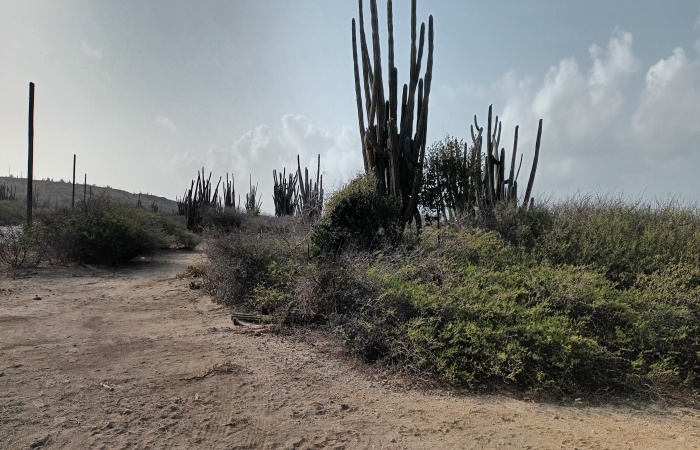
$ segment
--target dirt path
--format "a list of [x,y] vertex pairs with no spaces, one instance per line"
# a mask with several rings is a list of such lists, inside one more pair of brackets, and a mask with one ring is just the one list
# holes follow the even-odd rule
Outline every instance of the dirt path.
[[646,406],[639,408],[564,406],[532,403],[496,396],[469,396],[460,398],[415,390],[397,380],[341,357],[338,347],[321,339],[307,343],[266,333],[246,334],[232,324],[229,312],[174,275],[202,257],[199,253],[168,253],[116,272],[84,268],[39,270],[18,279],[0,275],[0,448],[103,449],[154,449],[427,448],[514,448],[525,449],[622,448],[627,449],[700,448],[700,410]]

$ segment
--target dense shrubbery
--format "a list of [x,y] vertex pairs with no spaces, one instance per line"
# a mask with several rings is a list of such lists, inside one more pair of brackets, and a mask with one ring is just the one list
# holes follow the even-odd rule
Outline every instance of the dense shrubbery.
[[[19,232],[2,242],[2,253],[14,252],[13,265],[21,265],[31,261],[36,261],[39,254],[53,260],[108,264],[114,265],[127,262],[139,255],[149,254],[157,249],[173,247],[188,249],[193,249],[201,239],[161,214],[131,205],[102,198],[77,203],[74,209],[65,208],[38,214],[34,224],[28,232]],[[17,255],[24,251],[30,258],[25,257],[20,263]]]
[[230,305],[244,305],[265,314],[273,314],[286,313],[294,297],[295,282],[306,270],[305,260],[307,249],[307,235],[301,230],[309,230],[301,222],[290,216],[277,219],[269,217],[247,215],[241,227],[228,234],[222,234],[212,237],[206,251],[210,262],[207,272],[210,288],[220,301]]
[[148,254],[158,249],[173,246],[181,248],[192,249],[198,243],[198,238],[180,227],[163,215],[138,207],[102,198],[79,203],[74,209],[62,209],[43,214],[39,218],[40,230],[46,243],[50,255],[62,260],[70,260],[91,263],[99,263],[115,265],[129,261],[138,255]]
[[340,333],[351,352],[367,360],[380,361],[409,372],[433,374],[446,381],[473,389],[505,385],[556,396],[589,393],[656,393],[678,388],[690,393],[700,391],[700,217],[697,210],[676,205],[659,206],[631,205],[608,199],[579,199],[521,210],[496,208],[493,219],[475,227],[427,227],[418,241],[388,247],[370,246],[372,253],[355,250],[339,253],[333,258],[314,258],[305,251],[309,240],[287,223],[282,231],[270,226],[267,233],[237,234],[221,238],[210,246],[209,276],[214,273],[214,287],[220,299],[261,312],[287,314],[291,311],[303,311],[306,317],[321,317]]

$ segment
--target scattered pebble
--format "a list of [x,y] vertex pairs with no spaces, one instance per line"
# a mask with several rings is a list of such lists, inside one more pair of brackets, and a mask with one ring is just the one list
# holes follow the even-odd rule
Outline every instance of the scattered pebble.
[[41,297],[37,295],[32,299],[35,300],[42,300],[42,297]]

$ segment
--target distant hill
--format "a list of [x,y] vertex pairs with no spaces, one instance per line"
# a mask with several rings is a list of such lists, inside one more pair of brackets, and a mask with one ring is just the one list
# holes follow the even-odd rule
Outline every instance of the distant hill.
[[[89,184],[85,187],[82,183],[76,183],[75,194],[76,202],[83,199],[84,193],[88,198],[92,193],[93,197],[107,196],[111,198],[133,204],[137,204],[140,197],[141,203],[144,207],[150,207],[153,203],[158,207],[159,211],[167,213],[177,211],[177,203],[169,199],[148,194],[137,194],[109,187],[102,187]],[[38,202],[38,206],[42,208],[52,208],[64,206],[70,206],[72,197],[72,183],[60,181],[40,180],[35,180],[33,186],[34,194]],[[17,199],[26,199],[27,179],[23,178],[0,176],[0,186],[4,184],[8,188],[16,189]]]

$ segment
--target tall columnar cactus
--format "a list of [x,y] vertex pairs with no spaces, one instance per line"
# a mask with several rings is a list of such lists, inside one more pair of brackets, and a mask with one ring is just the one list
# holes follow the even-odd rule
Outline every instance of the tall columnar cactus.
[[297,196],[297,215],[301,215],[303,219],[309,222],[316,222],[321,216],[323,205],[324,196],[323,185],[323,178],[320,172],[320,153],[317,158],[317,170],[315,183],[309,176],[308,168],[305,168],[303,178],[301,168],[299,154],[297,158],[298,165],[297,176],[299,183],[299,188]]
[[259,214],[261,205],[262,202],[257,193],[257,183],[254,187],[252,184],[252,174],[249,181],[249,191],[246,195],[245,210],[247,213],[256,215]]
[[290,172],[288,179],[286,177],[286,169],[283,169],[283,172],[279,174],[273,168],[273,178],[274,182],[273,193],[273,200],[275,208],[275,215],[279,217],[282,216],[293,215],[297,212],[297,207],[298,187],[297,189],[298,174],[292,175]]
[[[473,145],[471,155],[472,166],[476,169],[473,173],[473,178],[470,184],[474,192],[478,193],[475,197],[475,207],[483,210],[487,207],[493,207],[497,202],[506,201],[516,205],[518,199],[517,180],[522,162],[522,154],[517,172],[515,170],[519,126],[515,126],[514,139],[509,176],[505,177],[506,162],[505,157],[505,149],[498,150],[500,144],[501,130],[501,122],[496,115],[495,124],[492,120],[492,105],[489,105],[487,127],[487,145],[485,157],[483,164],[483,173],[481,173],[482,165],[480,159],[482,152],[483,128],[478,125],[476,115],[474,119],[474,125],[470,127]],[[523,206],[527,207],[531,199],[531,195],[538,162],[543,122],[540,118],[538,129],[533,163],[525,195],[523,201]]]
[[231,179],[229,182],[229,175],[227,172],[226,177],[226,185],[224,189],[224,207],[228,209],[236,209],[235,198],[235,192],[233,175],[231,173]]
[[[365,172],[375,172],[380,193],[400,198],[402,207],[402,227],[414,217],[419,222],[418,205],[418,195],[422,179],[426,142],[428,107],[432,77],[433,55],[433,17],[429,16],[427,62],[424,77],[420,79],[420,73],[425,40],[425,23],[421,23],[420,34],[417,46],[416,19],[416,0],[411,1],[411,45],[409,82],[403,85],[402,96],[399,104],[398,91],[398,71],[394,63],[394,47],[392,1],[387,0],[388,40],[388,100],[384,90],[377,7],[377,0],[370,0],[372,40],[372,56],[369,51],[364,27],[363,0],[359,0],[359,30],[360,36],[361,72],[358,57],[356,22],[352,20],[352,38],[355,85],[359,127],[362,146]],[[364,86],[364,106],[362,91]]]

